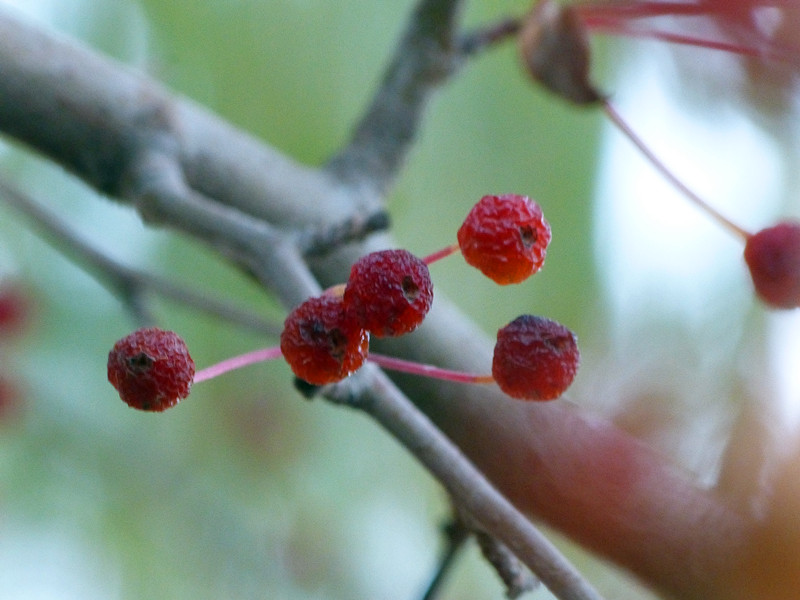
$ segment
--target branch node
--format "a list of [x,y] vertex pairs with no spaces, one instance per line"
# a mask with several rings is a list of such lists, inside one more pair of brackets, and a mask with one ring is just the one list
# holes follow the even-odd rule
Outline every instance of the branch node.
[[370,214],[357,214],[341,222],[326,227],[309,229],[300,233],[297,240],[297,245],[304,257],[317,257],[327,254],[348,243],[361,241],[371,234],[389,229],[390,223],[390,217],[387,211],[379,210]]
[[506,595],[509,599],[514,600],[526,593],[534,590],[540,585],[540,581],[527,569],[510,549],[485,531],[476,531],[475,536],[484,557],[494,569],[503,582],[506,588]]

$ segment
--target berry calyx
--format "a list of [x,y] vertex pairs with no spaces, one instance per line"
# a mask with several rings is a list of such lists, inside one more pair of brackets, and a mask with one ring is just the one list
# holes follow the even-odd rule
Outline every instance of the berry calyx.
[[497,283],[503,285],[520,283],[539,270],[543,265],[547,247],[551,240],[551,231],[539,205],[526,196],[514,194],[485,196],[472,208],[459,230],[457,236],[460,249],[467,263],[475,267]]
[[296,376],[312,385],[323,385],[340,381],[360,368],[366,359],[368,352],[369,333],[347,315],[342,298],[326,294],[321,296],[310,298],[290,312],[285,321],[283,331],[280,337],[280,349],[285,359]]
[[498,331],[492,366],[492,375],[502,391],[513,398],[540,401],[555,400],[570,386],[576,374],[581,359],[575,334],[562,324],[546,318],[523,314]]
[[195,365],[183,340],[176,333],[155,328],[145,328],[137,330],[117,342],[109,353],[107,366],[108,380],[117,390],[122,400],[132,407],[140,410],[160,412],[175,405],[189,394],[195,372]]
[[364,256],[353,264],[343,297],[348,316],[377,338],[398,336],[414,331],[422,322],[430,309],[433,299],[433,286],[428,268],[425,262],[406,250],[399,249],[374,252]]
[[522,21],[518,39],[518,46],[523,65],[531,77],[552,92],[565,99],[577,104],[584,105],[596,103],[603,98],[589,81],[590,53],[587,31],[573,7],[560,5],[552,0],[541,0],[535,4],[528,16]]
[[744,252],[744,257],[749,269],[758,296],[771,307],[786,309],[800,307],[800,222],[785,221],[751,235],[747,239]]

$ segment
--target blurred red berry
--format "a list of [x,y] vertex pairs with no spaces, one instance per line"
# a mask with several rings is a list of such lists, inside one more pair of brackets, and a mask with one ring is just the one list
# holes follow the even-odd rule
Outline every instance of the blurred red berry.
[[557,399],[571,384],[579,367],[580,355],[576,337],[573,332],[559,323],[542,317],[522,315],[498,331],[493,360],[492,375],[503,392],[514,398],[541,401]]
[[31,299],[20,285],[13,283],[4,283],[0,288],[0,335],[14,335],[20,333],[24,327],[27,321],[30,309]]
[[0,425],[10,422],[13,422],[14,418],[18,416],[21,411],[22,405],[22,396],[18,386],[15,382],[0,374]]
[[772,227],[764,229],[748,237],[744,252],[744,257],[749,269],[758,296],[771,307],[787,309],[800,307],[800,222],[782,222]]
[[155,328],[144,328],[136,331],[117,342],[109,353],[107,369],[109,382],[117,389],[122,400],[134,408],[146,411],[162,411],[173,406],[188,396],[195,373],[195,365],[184,342],[176,333]]
[[431,307],[433,296],[433,287],[428,267],[423,261],[407,251],[402,249],[374,252],[361,258],[353,265],[344,293],[344,303],[350,317],[376,337],[398,336],[412,331],[420,325]]
[[280,347],[285,359],[297,377],[313,385],[323,385],[339,381],[351,374],[361,367],[367,357],[369,337],[367,331],[347,316],[342,298],[330,294],[309,299],[294,309],[286,318],[283,331],[280,337]]
[[484,196],[470,211],[457,234],[459,246],[467,263],[475,267],[497,283],[503,285],[522,282],[542,267],[551,237],[550,226],[544,218],[540,206],[528,197],[514,194]]

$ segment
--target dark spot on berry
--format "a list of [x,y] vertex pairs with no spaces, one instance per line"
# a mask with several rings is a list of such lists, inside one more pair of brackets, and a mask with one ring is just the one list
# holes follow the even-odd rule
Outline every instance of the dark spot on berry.
[[344,361],[347,351],[348,340],[345,334],[338,328],[333,328],[328,334],[329,349],[332,356],[340,362]]
[[144,372],[151,368],[154,362],[153,358],[143,352],[141,352],[136,355],[129,358],[128,360],[128,364],[132,372]]
[[532,247],[536,242],[538,237],[535,230],[529,226],[520,226],[520,235],[523,245],[527,248]]
[[403,279],[401,286],[403,293],[405,297],[409,303],[413,303],[418,298],[420,294],[420,290],[419,286],[415,282],[411,275],[406,275]]

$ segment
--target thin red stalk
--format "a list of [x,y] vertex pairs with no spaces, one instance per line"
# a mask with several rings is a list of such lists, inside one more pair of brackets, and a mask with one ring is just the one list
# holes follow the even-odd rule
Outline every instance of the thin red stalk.
[[[572,7],[588,30],[619,36],[654,39],[663,42],[723,51],[734,54],[794,64],[800,62],[800,49],[777,43],[763,36],[748,22],[740,24],[737,11],[742,8],[723,2],[676,3],[672,2],[637,2],[628,1],[576,5]],[[708,37],[675,33],[636,22],[661,17],[704,18],[720,27],[746,33],[740,26],[751,28],[749,38],[733,35],[732,41],[724,41],[723,33],[717,32]],[[753,6],[790,6],[788,2],[769,0],[761,3],[753,2]],[[737,37],[746,40],[740,42]]]
[[748,46],[730,42],[709,40],[710,39],[645,28],[633,27],[613,19],[595,18],[585,21],[586,28],[612,35],[633,38],[644,38],[669,43],[722,51],[742,56],[750,56],[793,64],[798,62],[798,53],[791,48],[774,45],[770,48],[763,48],[755,46]]
[[269,348],[261,349],[248,353],[230,358],[201,370],[196,373],[194,379],[194,383],[198,383],[216,377],[229,371],[244,367],[253,364],[278,358],[283,355],[279,347],[271,347]]
[[687,198],[715,219],[718,223],[745,241],[750,237],[750,233],[734,223],[698,196],[670,171],[665,165],[630,127],[619,114],[609,101],[604,101],[604,108],[607,115],[618,128],[637,148],[646,159],[671,183]]
[[710,13],[708,7],[684,2],[633,2],[627,0],[620,2],[613,2],[573,5],[574,10],[582,19],[601,18],[630,19],[649,18],[663,16],[670,16],[701,15]]
[[455,243],[429,255],[423,258],[422,260],[425,264],[429,265],[450,255],[460,251],[459,244]]
[[490,375],[482,375],[451,370],[379,354],[370,353],[367,359],[385,369],[433,378],[462,383],[480,384],[493,383],[495,379]]

